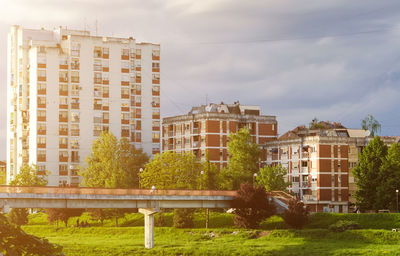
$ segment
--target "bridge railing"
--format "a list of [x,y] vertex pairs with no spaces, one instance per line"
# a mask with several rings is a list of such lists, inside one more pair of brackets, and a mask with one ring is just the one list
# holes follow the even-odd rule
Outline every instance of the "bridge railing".
[[178,190],[180,189],[167,190],[135,189],[120,189],[98,188],[87,188],[83,187],[77,188],[53,187],[33,187],[11,186],[0,186],[0,193],[20,193],[43,194],[76,194],[99,195],[165,195],[188,196],[229,196],[234,197],[237,193],[236,191],[220,190]]

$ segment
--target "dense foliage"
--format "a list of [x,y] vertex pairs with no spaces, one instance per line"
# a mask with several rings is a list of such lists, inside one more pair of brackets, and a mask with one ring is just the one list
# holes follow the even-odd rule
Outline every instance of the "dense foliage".
[[17,225],[18,226],[24,225],[28,223],[28,216],[29,214],[28,209],[24,208],[14,208],[9,212],[8,216],[11,222]]
[[379,132],[381,130],[381,126],[379,122],[372,116],[374,115],[369,114],[368,116],[364,118],[361,122],[361,125],[362,129],[371,131],[370,132],[370,136],[374,137],[378,131]]
[[255,187],[247,182],[242,184],[237,192],[237,196],[233,199],[232,205],[235,209],[234,211],[235,215],[234,220],[236,227],[253,228],[258,228],[261,221],[271,216],[275,213],[275,207],[269,200],[269,198],[263,186],[259,186]]
[[225,189],[239,189],[240,184],[247,182],[252,182],[253,175],[259,171],[259,160],[261,156],[261,150],[258,145],[254,142],[248,129],[245,126],[236,133],[232,133],[229,135],[228,150],[229,154],[228,165],[228,169],[223,170],[223,175],[222,184]]
[[304,204],[304,203],[299,200],[295,199],[291,199],[288,204],[288,209],[284,214],[284,219],[287,224],[292,227],[297,229],[301,229],[308,221],[308,211]]
[[264,166],[266,167],[260,169],[260,172],[258,176],[257,174],[257,183],[264,186],[267,192],[268,191],[285,191],[287,188],[288,184],[285,180],[285,177],[287,173],[287,170],[280,165],[276,165],[278,166]]
[[20,169],[18,173],[15,177],[10,183],[10,185],[15,186],[43,186],[47,184],[47,182],[46,175],[37,175],[37,167],[36,165],[28,166],[30,165],[25,165],[20,168]]
[[343,232],[347,230],[361,229],[358,223],[354,221],[341,220],[336,223],[329,226],[329,230],[336,232]]
[[118,140],[112,133],[107,132],[103,132],[99,138],[93,142],[92,147],[91,155],[86,158],[87,167],[81,170],[80,173],[83,177],[82,185],[89,187],[116,188],[138,188],[139,184],[138,177],[140,168],[148,161],[148,156],[139,149],[137,149],[125,139]]
[[174,210],[173,223],[175,228],[193,228],[194,226],[194,215],[195,209],[176,209]]
[[49,243],[46,239],[42,239],[25,233],[18,227],[10,223],[5,216],[0,214],[0,255],[15,256],[25,255],[26,256],[53,256],[62,255],[62,247],[55,245]]
[[400,188],[400,145],[395,143],[388,149],[384,142],[377,136],[365,147],[359,157],[359,163],[353,170],[353,174],[356,179],[357,190],[355,194],[357,205],[361,210],[373,210],[386,209],[397,210],[397,195],[395,191]]
[[77,216],[79,216],[83,213],[84,209],[64,208],[49,208],[51,209],[46,209],[47,216],[49,223],[53,224],[55,221],[58,227],[58,221],[60,221],[64,222],[64,223],[67,228],[69,218]]

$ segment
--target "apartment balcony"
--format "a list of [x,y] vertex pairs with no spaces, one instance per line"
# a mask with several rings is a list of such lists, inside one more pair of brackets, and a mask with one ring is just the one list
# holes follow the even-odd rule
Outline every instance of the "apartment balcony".
[[67,136],[68,134],[68,129],[60,129],[59,131],[59,135],[62,135]]
[[61,170],[63,171],[59,171],[59,176],[68,176],[68,170]]
[[152,55],[152,60],[160,60],[160,56]]
[[160,115],[152,115],[152,119],[160,119]]
[[129,55],[121,55],[121,60],[129,60]]
[[160,141],[160,139],[154,138],[152,138],[152,143],[159,143]]
[[129,120],[123,119],[121,119],[121,124],[129,124]]
[[97,136],[96,137],[101,135],[102,131],[103,130],[94,130],[93,132],[93,136]]
[[38,81],[42,81],[45,82],[46,81],[46,77],[44,76],[38,76],[37,79]]
[[121,130],[121,137],[129,137],[130,135],[130,134],[129,130]]
[[108,111],[109,110],[109,106],[103,106],[102,109],[104,111]]
[[37,121],[44,122],[46,121],[46,116],[38,116],[37,119]]
[[128,107],[121,107],[121,111],[124,112],[129,112],[130,110],[130,108]]
[[46,135],[46,129],[38,129],[37,133],[39,134],[37,135]]
[[140,88],[139,90],[135,90],[135,95],[141,95],[142,94]]
[[308,174],[308,167],[301,167],[301,171],[304,175],[304,173]]
[[80,108],[80,104],[78,103],[71,103],[71,109],[79,109]]
[[68,148],[68,144],[59,144],[59,148],[62,149],[67,149]]
[[46,68],[47,65],[44,63],[38,63],[37,66],[37,68]]
[[129,68],[121,68],[121,73],[129,73]]
[[42,89],[37,91],[38,95],[46,95],[46,89]]
[[197,142],[193,142],[193,147],[195,148],[199,147],[200,143],[196,141]]
[[103,67],[102,71],[105,72],[109,72],[109,67]]
[[195,129],[194,127],[192,133],[195,134],[199,134],[199,129],[197,126]]
[[68,96],[68,90],[59,90],[59,95],[62,96]]
[[302,152],[302,158],[304,159],[305,158],[309,158],[309,153],[307,152]]
[[67,70],[68,69],[68,65],[66,64],[60,64],[59,67],[59,69],[66,69]]
[[129,94],[121,94],[121,98],[124,99],[129,99]]
[[153,79],[152,82],[152,84],[160,84],[160,79]]
[[160,72],[160,68],[152,68],[152,72]]
[[160,91],[158,91],[152,90],[152,96],[160,96]]
[[38,143],[37,146],[37,148],[46,148],[46,143]]
[[79,83],[79,79],[80,81],[79,77],[71,77],[71,82],[75,83]]
[[102,84],[102,78],[100,77],[101,78],[95,77],[94,80],[94,84]]
[[67,83],[68,81],[68,77],[59,77],[59,82]]
[[142,70],[141,67],[137,67],[139,66],[135,67],[136,72],[137,71],[141,71]]
[[109,124],[109,119],[102,119],[102,123],[105,124]]
[[102,105],[100,104],[94,104],[94,110],[101,110],[102,109]]
[[78,129],[71,129],[71,136],[79,136],[80,134],[80,130]]
[[59,162],[68,162],[68,156],[59,156]]
[[80,69],[80,65],[78,64],[72,64],[71,62],[71,69],[74,70],[79,70]]
[[59,122],[68,122],[68,117],[63,116],[59,116]]
[[136,77],[135,82],[137,83],[141,83],[141,77]]
[[66,104],[59,104],[59,109],[68,109],[68,105]]
[[129,86],[130,84],[130,82],[128,81],[121,81],[121,86]]
[[109,93],[103,93],[102,97],[103,95],[103,98],[109,98]]
[[136,54],[136,59],[141,59],[141,55]]
[[102,59],[109,59],[109,54],[107,54],[103,53],[102,57],[104,58]]
[[37,162],[46,162],[46,156],[44,155],[37,155]]
[[80,161],[80,157],[79,156],[75,156],[74,158],[74,155],[71,159],[71,162],[75,163],[79,163]]
[[174,132],[172,131],[168,131],[168,135],[169,137],[173,137],[174,136]]

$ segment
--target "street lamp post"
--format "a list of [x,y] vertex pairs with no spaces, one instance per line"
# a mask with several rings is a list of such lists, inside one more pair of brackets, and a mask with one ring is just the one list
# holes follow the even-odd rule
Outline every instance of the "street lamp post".
[[140,168],[139,171],[139,190],[141,187],[141,183],[140,185],[141,179],[141,173],[143,172],[143,168]]
[[399,197],[399,191],[400,190],[396,189],[396,199],[397,205],[396,203],[397,214],[399,211],[399,201],[398,203]]
[[202,190],[202,181],[204,172],[203,169],[200,173],[200,190]]
[[254,173],[253,176],[253,186],[255,186],[255,180],[257,176],[257,173]]

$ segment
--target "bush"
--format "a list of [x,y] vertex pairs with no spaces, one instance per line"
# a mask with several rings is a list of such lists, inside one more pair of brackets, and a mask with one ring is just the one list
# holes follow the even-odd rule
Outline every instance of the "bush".
[[165,227],[166,225],[166,220],[163,212],[158,212],[160,213],[155,214],[154,219],[155,217],[154,223],[155,221],[155,226],[158,227]]
[[329,230],[336,232],[342,232],[348,230],[359,229],[360,227],[358,223],[353,221],[343,221],[341,220],[336,223],[329,226]]
[[18,226],[24,225],[28,223],[28,218],[29,212],[28,214],[28,209],[24,208],[12,208],[8,216],[9,216],[10,221]]
[[240,186],[236,196],[233,201],[232,204],[235,209],[234,211],[235,215],[234,220],[235,226],[239,227],[248,228],[258,228],[261,221],[271,216],[275,213],[275,207],[269,200],[268,195],[263,186],[254,187],[254,186],[246,182]]
[[175,228],[193,228],[194,226],[194,221],[193,223],[195,209],[175,209],[174,212],[173,222]]
[[289,201],[289,202],[287,211],[285,211],[284,218],[285,222],[290,226],[297,229],[301,229],[308,221],[308,211],[303,202],[300,201],[296,199],[293,199]]

